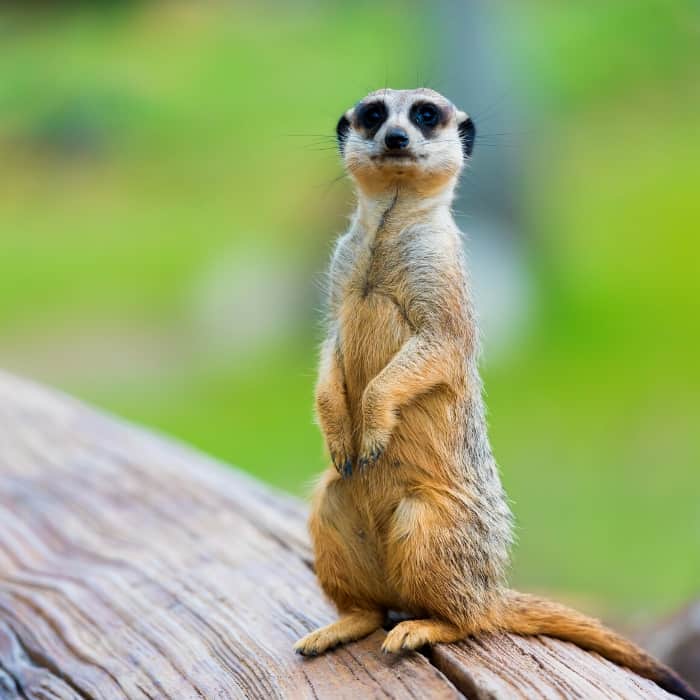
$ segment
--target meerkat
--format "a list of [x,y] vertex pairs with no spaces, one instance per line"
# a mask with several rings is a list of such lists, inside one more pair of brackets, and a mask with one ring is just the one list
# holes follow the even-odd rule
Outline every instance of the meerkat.
[[388,610],[402,611],[416,618],[400,622],[387,633],[381,649],[393,653],[488,632],[502,631],[525,635],[547,634],[596,652],[683,697],[700,699],[676,674],[630,642],[582,614],[558,604],[509,589],[505,581],[514,524],[488,439],[478,362],[479,340],[460,231],[453,220],[451,206],[458,178],[474,147],[476,131],[472,119],[437,92],[425,88],[412,90],[384,89],[370,94],[340,117],[336,131],[342,161],[354,184],[358,203],[348,231],[338,239],[329,268],[327,336],[322,346],[316,393],[316,412],[333,465],[321,476],[312,500],[310,523],[318,581],[339,612],[340,620],[304,636],[294,647],[303,655],[312,656],[367,635],[382,627]]

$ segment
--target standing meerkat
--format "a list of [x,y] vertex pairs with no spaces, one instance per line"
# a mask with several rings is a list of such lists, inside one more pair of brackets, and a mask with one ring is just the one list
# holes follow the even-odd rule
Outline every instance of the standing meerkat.
[[527,635],[544,634],[570,641],[627,667],[686,699],[700,699],[677,675],[630,642],[582,614],[558,604],[508,589],[505,580],[513,529],[512,518],[488,440],[478,363],[478,334],[460,233],[450,211],[457,179],[475,144],[474,122],[441,95],[429,89],[387,90],[373,92],[342,116],[336,127],[340,153],[357,190],[358,205],[349,229],[336,243],[329,272],[328,333],[322,347],[316,394],[317,414],[334,467],[324,472],[313,497],[310,521],[317,575],[323,589],[339,610],[341,619],[300,639],[294,648],[303,655],[313,655],[367,635],[382,626],[387,610],[403,611],[417,618],[400,622],[385,637],[383,651],[398,652],[440,642],[453,642],[482,632],[505,631]]

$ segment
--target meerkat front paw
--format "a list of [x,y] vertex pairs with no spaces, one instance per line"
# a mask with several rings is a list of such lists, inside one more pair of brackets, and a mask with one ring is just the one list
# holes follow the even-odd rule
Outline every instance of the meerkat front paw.
[[390,433],[379,433],[375,431],[365,431],[360,452],[358,459],[358,468],[363,469],[376,463],[384,452],[388,443],[390,437]]
[[352,473],[354,457],[352,447],[352,434],[350,418],[343,403],[342,394],[338,391],[332,391],[328,389],[317,389],[316,403],[318,420],[326,439],[327,447],[332,461],[339,474],[344,478],[349,477]]
[[362,468],[375,463],[385,451],[387,447],[397,420],[395,411],[383,401],[380,396],[370,384],[365,391],[363,398],[363,432],[358,462],[359,467]]
[[353,457],[350,445],[350,441],[340,437],[335,437],[327,436],[327,445],[331,459],[337,471],[343,478],[347,478],[352,475],[353,463]]

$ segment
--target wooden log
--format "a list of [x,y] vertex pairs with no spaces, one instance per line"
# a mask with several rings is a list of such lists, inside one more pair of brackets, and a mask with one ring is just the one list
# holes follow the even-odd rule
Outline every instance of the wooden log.
[[411,698],[670,698],[651,682],[572,646],[550,640],[495,636],[396,657],[380,654],[383,632],[311,660],[293,654],[293,641],[336,616],[316,585],[302,504],[196,452],[103,415],[61,395],[0,373],[0,698]]

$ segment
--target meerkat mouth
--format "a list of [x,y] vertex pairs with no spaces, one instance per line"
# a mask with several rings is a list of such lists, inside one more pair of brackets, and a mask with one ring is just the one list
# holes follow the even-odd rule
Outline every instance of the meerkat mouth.
[[417,156],[410,152],[396,151],[398,152],[391,151],[387,151],[377,155],[372,156],[372,160],[377,161],[417,161]]

